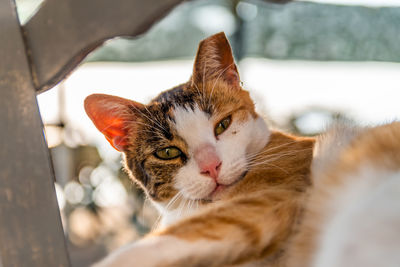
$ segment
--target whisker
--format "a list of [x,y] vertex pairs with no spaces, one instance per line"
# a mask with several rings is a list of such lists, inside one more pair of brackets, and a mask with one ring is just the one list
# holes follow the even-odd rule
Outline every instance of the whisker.
[[228,169],[228,171],[220,178],[222,179],[226,177],[231,177],[236,174],[238,173],[236,172],[242,169],[247,170],[247,163],[241,159],[236,159],[238,160],[234,161],[230,164],[233,166]]
[[178,192],[168,203],[165,208],[166,209],[168,210],[181,196],[182,198],[182,194],[179,190]]
[[283,156],[287,156],[296,155],[300,152],[310,151],[313,149],[311,148],[305,148],[307,149],[302,149],[290,151],[284,153],[280,153],[263,156],[254,157],[249,159],[252,162],[256,162],[259,160],[276,160],[283,157]]
[[216,80],[213,85],[208,101],[208,107],[210,107],[211,103],[211,101],[214,89],[218,81],[221,77],[222,74],[225,73],[226,70],[231,67],[234,63],[232,63],[227,66],[227,67],[222,70],[221,69]]
[[253,168],[254,167],[256,167],[262,165],[267,165],[277,168],[281,170],[287,174],[289,174],[288,171],[287,171],[281,167],[278,166],[269,162],[264,162],[259,164],[249,165],[249,166]]
[[[125,125],[130,124],[136,124],[143,125],[147,127],[149,127],[155,130],[156,130],[158,129],[153,126],[152,125],[137,121],[129,120],[122,120],[122,121]],[[112,123],[100,130],[102,132],[108,129],[113,126],[117,125],[117,123]],[[142,130],[145,131],[145,129]],[[151,132],[150,130],[149,132]]]
[[205,106],[206,103],[205,98],[205,79],[206,73],[205,69],[206,71],[207,60],[204,64],[203,71],[203,79],[202,88],[204,101],[203,105]]
[[248,157],[252,157],[254,155],[262,155],[267,153],[271,153],[270,152],[275,150],[279,148],[287,146],[297,142],[298,141],[291,141],[293,142],[284,143],[280,145],[272,147],[266,150],[262,150],[253,154],[249,154],[250,156]]
[[[170,207],[182,197],[182,193],[178,191],[178,193],[169,201],[165,207],[166,210],[169,210]],[[157,229],[161,221],[162,215],[162,213],[160,213],[155,222],[153,225],[152,230],[153,230]]]
[[[205,107],[206,102],[205,99],[205,94],[204,89],[202,91],[202,93],[200,90],[197,84],[195,82],[194,85],[195,86],[198,93],[200,97],[200,101],[202,106]],[[202,89],[203,88],[204,88],[203,86]]]
[[265,155],[265,153],[261,153],[257,155],[249,156],[247,156],[247,159],[253,161],[260,159],[262,159],[262,160],[270,158],[281,155],[289,155],[296,154],[300,152],[309,151],[313,149],[311,148],[307,148],[305,149],[301,149],[289,151],[282,153],[272,153],[269,155]]
[[193,183],[190,187],[182,189],[184,191],[189,195],[192,195],[196,193],[194,192],[189,192],[191,191],[199,187],[198,186],[195,182],[194,185]]
[[[159,128],[165,131],[166,131],[165,127],[162,126],[161,123],[154,119],[149,117],[150,116],[148,116],[143,112],[139,109],[137,107],[133,106],[133,108],[146,118],[150,121],[154,122]],[[150,114],[151,113],[145,105],[145,107],[146,111]]]

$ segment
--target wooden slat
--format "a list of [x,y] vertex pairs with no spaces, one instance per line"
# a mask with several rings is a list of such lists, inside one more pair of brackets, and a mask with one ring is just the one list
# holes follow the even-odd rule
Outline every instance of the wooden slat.
[[183,0],[97,0],[70,0],[66,1],[54,0],[46,0],[38,12],[24,27],[26,41],[29,48],[35,86],[38,91],[43,91],[56,84],[78,65],[88,53],[108,39],[117,36],[136,36],[146,31],[152,24],[165,15],[175,6],[183,1]]
[[20,29],[15,11],[14,3],[10,0],[0,0],[0,141],[0,256],[3,267],[17,266],[22,267],[57,267],[69,265],[59,211],[57,204],[49,155],[43,135],[43,130],[36,100],[36,93],[31,81],[31,76]]

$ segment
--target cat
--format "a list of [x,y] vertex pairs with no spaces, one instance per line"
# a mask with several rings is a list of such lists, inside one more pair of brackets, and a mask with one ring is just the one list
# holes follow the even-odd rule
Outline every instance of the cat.
[[85,102],[85,109],[97,128],[103,133],[112,146],[124,154],[126,170],[141,187],[163,216],[162,227],[143,239],[113,253],[95,266],[100,267],[121,266],[222,266],[317,267],[399,266],[400,260],[400,134],[400,122],[376,127],[359,127],[340,125],[318,138],[297,137],[270,129],[255,109],[248,92],[241,88],[239,76],[228,41],[222,32],[203,40],[199,45],[191,79],[186,83],[162,93],[147,105],[118,97],[98,94],[89,96]]
[[279,266],[285,262],[286,246],[302,213],[307,189],[310,185],[310,167],[313,155],[314,138],[297,137],[270,129],[260,115],[256,113],[254,104],[247,91],[242,88],[238,72],[229,43],[224,33],[219,33],[200,42],[196,56],[192,76],[188,82],[160,94],[147,105],[114,96],[97,94],[86,97],[85,110],[99,131],[103,133],[112,146],[124,154],[125,168],[130,175],[144,190],[149,198],[163,216],[160,228],[141,240],[117,251],[95,266],[217,266],[266,264],[270,266]]

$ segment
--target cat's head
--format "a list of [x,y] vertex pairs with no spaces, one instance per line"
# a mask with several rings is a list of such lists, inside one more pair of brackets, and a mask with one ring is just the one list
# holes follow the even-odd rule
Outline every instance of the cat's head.
[[102,132],[113,147],[120,151],[124,152],[126,168],[145,190],[150,198],[159,203],[165,203],[178,194],[186,199],[207,200],[217,199],[221,191],[240,180],[248,170],[248,159],[263,148],[268,141],[270,133],[262,118],[257,115],[249,93],[241,88],[239,76],[228,41],[222,32],[200,42],[196,57],[192,76],[189,82],[164,92],[146,105],[114,96],[96,94],[88,97],[85,101],[85,109],[97,128]]

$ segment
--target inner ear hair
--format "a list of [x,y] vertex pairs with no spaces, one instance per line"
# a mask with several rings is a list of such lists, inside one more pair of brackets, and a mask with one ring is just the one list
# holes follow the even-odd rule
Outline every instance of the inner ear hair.
[[127,136],[128,132],[132,132],[134,124],[130,123],[128,126],[127,121],[133,122],[137,119],[136,115],[132,112],[132,106],[139,110],[143,105],[134,101],[114,96],[101,94],[94,94],[87,97],[84,104],[85,110],[87,114],[99,131],[101,132],[114,148],[120,151],[125,151],[128,144]]
[[211,79],[220,79],[235,87],[240,87],[240,77],[233,57],[232,50],[226,35],[222,32],[220,32],[200,42],[196,56],[194,66],[193,68],[192,83],[198,84]]

